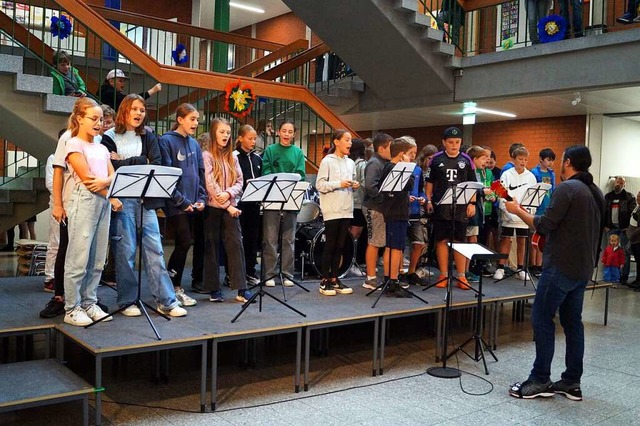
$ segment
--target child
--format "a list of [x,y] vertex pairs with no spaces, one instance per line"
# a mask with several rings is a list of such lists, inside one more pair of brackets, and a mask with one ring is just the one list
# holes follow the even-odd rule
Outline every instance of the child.
[[[514,167],[515,163],[511,160],[510,160],[502,167],[500,175],[493,175],[497,177],[498,178],[500,178],[502,174],[503,173],[510,169]],[[508,153],[509,151],[509,156],[512,160],[513,156],[513,153],[515,150],[525,146],[521,143],[512,143],[509,148]]]
[[[539,164],[531,170],[538,183],[547,183],[551,185],[551,189],[546,194],[541,204],[536,211],[536,215],[541,215],[546,209],[549,203],[553,191],[556,185],[555,174],[552,168],[556,157],[555,153],[549,148],[545,148],[539,152]],[[542,269],[542,252],[536,247],[531,247],[530,264],[530,269],[534,275],[540,276]]]
[[[114,109],[117,112],[121,103],[124,99],[126,95],[124,91],[126,81],[128,78],[122,70],[116,68],[109,71],[107,74],[103,83],[96,94],[102,103],[107,105]],[[156,93],[162,90],[162,85],[158,83],[148,90],[139,94],[143,99],[147,99]]]
[[[410,192],[413,186],[413,175],[400,192],[384,193],[382,207],[385,223],[386,249],[384,254],[385,264],[385,271],[389,270],[389,275],[384,277],[389,281],[386,292],[397,297],[412,297],[411,293],[404,289],[398,280],[400,268],[402,264],[408,225]],[[408,152],[415,147],[411,142],[403,138],[397,138],[390,145],[390,161],[385,165],[380,180],[381,184],[398,162],[409,162]]]
[[[283,212],[282,230],[279,229],[280,219],[280,211],[270,210],[263,213],[263,266],[265,271],[266,286],[271,287],[275,286],[274,278],[277,274],[278,240],[279,233],[282,232],[282,245],[280,249],[280,254],[283,278],[282,285],[289,288],[295,284],[291,280],[294,272],[295,234],[297,222],[297,214],[293,212]],[[301,179],[305,179],[305,159],[302,150],[293,144],[296,133],[296,126],[291,121],[283,121],[278,128],[279,143],[268,145],[263,156],[263,175],[286,172],[299,174]]]
[[[517,268],[521,271],[516,274],[516,278],[523,280],[531,280],[530,276],[523,270],[524,264],[525,246],[529,232],[529,226],[517,216],[510,213],[506,210],[504,199],[500,199],[499,207],[501,211],[502,234],[499,249],[500,253],[507,254],[510,252],[512,238],[517,236]],[[526,189],[536,183],[535,177],[526,167],[529,154],[527,149],[523,147],[519,147],[513,151],[512,156],[514,167],[508,169],[502,173],[500,180],[501,184],[507,191],[510,198],[517,201],[525,193]],[[499,280],[504,278],[504,267],[506,260],[502,259],[498,261],[498,266],[494,274],[494,279]]]
[[332,139],[332,146],[328,155],[324,157],[320,164],[316,182],[316,186],[320,194],[320,205],[323,215],[326,239],[323,252],[321,269],[322,275],[319,292],[326,296],[332,296],[338,294],[350,294],[354,291],[342,283],[338,278],[338,272],[341,261],[347,260],[342,258],[344,245],[353,216],[353,190],[359,188],[359,183],[355,178],[355,164],[348,156],[352,144],[351,135],[347,130],[339,129],[334,132]]
[[624,266],[626,259],[625,251],[619,245],[619,236],[613,233],[609,238],[609,244],[605,249],[602,255],[602,262],[604,266],[604,275],[603,277],[605,282],[620,283],[621,269]]
[[[433,221],[433,236],[436,241],[436,255],[440,272],[440,276],[436,284],[436,288],[446,288],[448,279],[449,251],[447,244],[450,240],[453,231],[454,242],[462,242],[466,240],[467,218],[475,216],[475,195],[466,207],[460,205],[456,206],[454,218],[452,205],[437,205],[451,185],[469,181],[476,181],[473,163],[467,155],[459,151],[462,141],[462,133],[457,127],[449,127],[444,132],[442,141],[445,151],[435,154],[430,163],[427,172],[426,194],[427,198],[427,212],[434,212]],[[465,276],[465,267],[466,261],[463,255],[455,251],[453,252],[457,275],[457,287],[464,290],[470,290]]]
[[85,83],[79,74],[77,69],[71,66],[71,59],[66,51],[60,50],[54,54],[53,59],[56,69],[51,71],[51,75],[53,79],[53,94],[79,97],[86,96],[86,87]]
[[72,137],[66,144],[66,161],[73,169],[74,186],[70,202],[68,235],[73,244],[69,244],[65,265],[64,279],[65,297],[65,313],[64,322],[76,326],[86,326],[108,315],[98,306],[96,293],[107,252],[110,212],[122,210],[122,203],[117,199],[106,199],[108,185],[114,170],[109,159],[109,153],[104,146],[92,143],[94,138],[101,130],[102,110],[96,102],[84,96],[76,101],[68,125]]
[[[368,244],[366,252],[366,262],[367,276],[365,281],[362,286],[366,289],[372,290],[377,288],[377,281],[376,266],[378,258],[379,249],[386,246],[385,221],[381,210],[382,206],[383,196],[379,193],[382,182],[382,173],[385,166],[391,158],[390,149],[393,139],[390,135],[383,133],[378,133],[373,140],[374,153],[369,160],[365,168],[365,193],[363,203],[363,212],[366,218],[368,235]],[[384,265],[384,275],[389,276],[388,265]]]
[[100,134],[102,135],[108,130],[115,126],[115,122],[116,114],[114,110],[108,105],[102,104],[101,107],[103,111],[103,122],[101,132]]
[[[203,294],[208,294],[211,292],[204,288],[203,281],[205,236],[204,231],[204,219],[205,211],[197,211],[191,212],[191,218],[193,226],[192,268],[191,273],[192,280],[191,287],[192,292]],[[211,136],[209,132],[204,132],[198,136],[197,141],[201,151],[208,150],[211,145]],[[226,253],[222,253],[223,258]],[[206,186],[206,182],[202,184]]]
[[359,185],[353,192],[353,218],[351,224],[350,231],[356,243],[356,251],[355,262],[350,270],[350,274],[357,277],[361,277],[367,275],[362,271],[360,266],[366,263],[365,257],[367,233],[365,229],[366,221],[362,208],[362,204],[364,197],[364,188],[365,180],[364,171],[367,163],[365,159],[365,143],[360,139],[352,139],[352,144],[349,153],[350,159],[354,161],[355,167],[355,179]]
[[253,296],[246,288],[245,263],[239,217],[242,211],[237,208],[237,202],[242,193],[243,175],[237,159],[233,154],[231,139],[231,127],[225,119],[216,118],[212,121],[210,133],[212,141],[208,149],[203,149],[203,158],[205,170],[205,180],[208,197],[204,223],[205,237],[204,257],[208,260],[204,265],[204,288],[210,292],[209,301],[214,302],[223,302],[223,294],[221,288],[219,269],[219,250],[221,239],[227,254],[228,268],[232,288],[237,290],[236,300],[244,304]]
[[[259,203],[252,202],[248,203],[239,202],[238,207],[243,213],[240,217],[240,221],[245,259],[245,268],[248,284],[253,285],[257,285],[260,281],[256,276],[257,253],[259,250],[261,242],[261,232],[260,207]],[[248,180],[262,176],[262,159],[255,151],[258,136],[256,131],[249,125],[244,125],[239,128],[234,154],[237,159],[243,174],[243,193],[246,188]]]
[[193,213],[204,209],[207,196],[204,184],[204,166],[202,158],[202,153],[198,144],[193,138],[198,126],[199,114],[195,107],[185,102],[176,109],[176,121],[172,130],[164,134],[159,141],[163,165],[181,168],[182,176],[173,194],[173,198],[165,203],[164,210],[175,231],[175,246],[168,263],[167,268],[172,279],[177,299],[185,306],[194,306],[197,302],[186,294],[181,286],[186,257],[193,240]]
[[[181,307],[176,295],[165,265],[164,256],[156,210],[164,204],[162,199],[145,198],[143,207],[139,199],[127,198],[122,200],[123,206],[122,211],[113,214],[111,219],[110,238],[117,281],[117,302],[120,307],[130,304],[136,300],[138,279],[135,267],[137,246],[137,230],[141,225],[140,221],[142,215],[142,255],[147,282],[160,312],[173,317],[181,317],[186,315],[187,311]],[[114,128],[110,129],[103,135],[101,143],[109,150],[112,165],[116,170],[122,166],[151,164],[160,165],[162,160],[157,140],[154,134],[144,129],[144,121],[146,114],[144,99],[138,95],[132,94],[125,97],[117,115]],[[141,316],[141,311],[134,303],[122,311],[123,315],[130,317]]]

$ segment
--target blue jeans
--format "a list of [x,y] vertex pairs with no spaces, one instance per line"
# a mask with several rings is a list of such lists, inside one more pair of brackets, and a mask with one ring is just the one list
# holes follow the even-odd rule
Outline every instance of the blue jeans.
[[135,301],[137,294],[138,273],[136,268],[137,230],[140,225],[140,213],[143,209],[142,252],[143,263],[148,284],[156,302],[166,309],[172,309],[178,305],[173,285],[164,262],[164,255],[156,212],[142,207],[139,199],[121,199],[123,206],[123,210],[112,215],[110,234],[111,242],[114,255],[117,286],[117,303],[121,307]]
[[76,184],[69,203],[71,207],[66,211],[69,218],[68,235],[70,243],[66,255],[64,277],[65,301],[65,310],[69,311],[78,306],[86,308],[97,302],[97,289],[99,285],[101,273],[104,268],[107,254],[110,215],[111,209],[110,203],[104,198],[91,192],[82,184]]
[[278,247],[280,216],[280,211],[263,211],[263,266],[265,269],[264,278],[268,279],[273,277],[278,273],[277,260],[280,252],[282,267],[282,273],[289,278],[293,277],[294,271],[295,241],[295,233],[297,222],[297,214],[290,212],[283,212],[282,235],[282,243],[279,252]]
[[[583,30],[582,26],[583,0],[560,0],[560,15],[565,19],[567,26],[567,33],[565,38],[569,38],[570,31],[572,27],[574,36],[581,36]],[[570,18],[569,7],[570,3],[572,9],[571,13],[572,21]]]
[[550,380],[551,366],[553,359],[555,347],[555,325],[553,321],[557,311],[566,339],[565,370],[562,374],[562,379],[570,383],[579,383],[583,372],[584,342],[584,328],[581,317],[583,306],[585,289],[587,284],[587,280],[574,280],[562,275],[553,265],[543,269],[536,291],[532,313],[532,326],[534,331],[536,348],[536,357],[530,374],[529,379],[536,382],[545,383]]

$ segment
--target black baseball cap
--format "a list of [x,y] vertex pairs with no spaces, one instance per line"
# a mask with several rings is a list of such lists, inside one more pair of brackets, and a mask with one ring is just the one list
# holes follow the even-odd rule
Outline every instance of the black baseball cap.
[[450,127],[445,130],[443,134],[442,139],[453,138],[462,138],[462,133],[460,129],[456,127]]

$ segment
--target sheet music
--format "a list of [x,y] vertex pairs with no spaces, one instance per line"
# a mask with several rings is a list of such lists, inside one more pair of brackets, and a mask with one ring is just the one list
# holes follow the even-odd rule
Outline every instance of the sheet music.
[[300,175],[293,173],[276,173],[247,180],[247,185],[241,199],[242,202],[278,202],[282,203],[287,201],[290,197],[293,190],[298,182],[300,182]]
[[[468,204],[472,197],[480,190],[484,189],[484,185],[479,182],[467,181],[469,182],[462,182],[456,185],[456,204],[460,205],[464,205]],[[453,188],[449,187],[438,203],[438,205],[453,205]]]
[[475,255],[490,255],[496,253],[479,244],[473,243],[449,243],[452,247],[454,251],[456,251],[464,256],[465,258],[470,259]]
[[405,187],[413,172],[416,166],[416,163],[406,162],[398,162],[385,178],[380,188],[379,193],[384,192],[396,192],[401,191]]
[[546,194],[551,188],[551,184],[547,183],[535,183],[537,184],[527,187],[526,189],[518,201],[519,204],[524,207],[537,209],[543,201]]
[[300,210],[303,202],[305,192],[310,186],[309,182],[304,181],[296,182],[295,186],[289,198],[283,207],[281,203],[265,202],[263,208],[265,210],[271,210],[294,211],[296,212]]
[[[117,169],[109,189],[107,197],[134,198],[139,198],[143,192],[148,180],[149,184],[144,198],[171,198],[179,179],[182,175],[182,170],[178,168],[156,165],[133,165],[131,166],[123,166]],[[149,180],[149,176],[153,170],[153,177]]]

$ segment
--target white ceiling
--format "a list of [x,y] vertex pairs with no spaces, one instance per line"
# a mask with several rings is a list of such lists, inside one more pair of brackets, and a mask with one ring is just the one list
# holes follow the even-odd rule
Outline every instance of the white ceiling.
[[240,3],[249,6],[257,7],[266,10],[264,14],[256,13],[232,7],[230,10],[230,30],[232,31],[290,12],[290,9],[280,0],[231,0],[236,3]]

